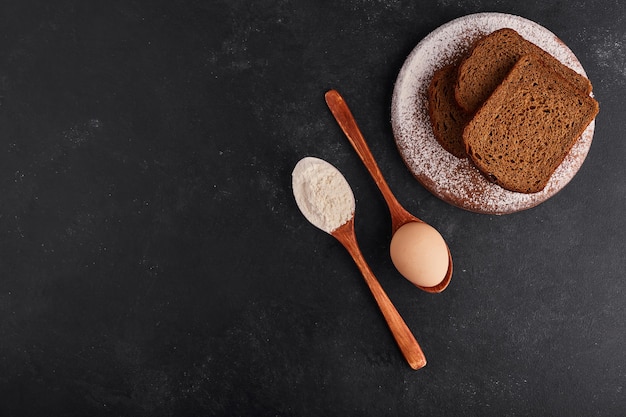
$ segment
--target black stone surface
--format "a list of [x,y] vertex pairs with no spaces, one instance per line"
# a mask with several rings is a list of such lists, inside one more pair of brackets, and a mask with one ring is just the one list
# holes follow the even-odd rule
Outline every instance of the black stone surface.
[[[69,1],[6,0],[0,6],[0,416],[626,416],[626,336],[624,274],[626,267],[626,149],[623,132],[626,85],[626,9],[617,1],[313,1]],[[522,15],[552,30],[577,54],[593,83],[600,108],[593,145],[582,169],[566,188],[541,206],[509,216],[478,215],[455,208],[433,197],[413,179],[399,157],[391,132],[389,110],[395,77],[409,52],[427,33],[454,18],[486,10]],[[303,156],[323,157],[343,171],[357,196],[356,231],[366,259],[421,344],[429,362],[423,370],[413,371],[405,364],[353,261],[334,239],[308,224],[295,205],[290,188],[292,167]],[[451,246],[456,270],[450,288],[437,296],[418,291],[394,271],[387,254],[391,223],[382,197],[324,105],[323,93],[336,87],[347,99],[392,190],[409,210],[438,228]]]

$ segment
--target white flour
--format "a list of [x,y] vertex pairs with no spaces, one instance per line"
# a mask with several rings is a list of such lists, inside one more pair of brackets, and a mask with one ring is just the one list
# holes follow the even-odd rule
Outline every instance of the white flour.
[[296,165],[292,173],[292,188],[297,205],[307,220],[317,227],[328,233],[332,232],[348,221],[353,215],[355,208],[355,201],[353,193],[345,178],[335,167],[323,160],[312,157],[307,157],[300,160]]

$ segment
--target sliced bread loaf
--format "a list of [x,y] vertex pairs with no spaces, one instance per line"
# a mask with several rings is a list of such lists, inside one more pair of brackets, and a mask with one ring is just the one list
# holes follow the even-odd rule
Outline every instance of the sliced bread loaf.
[[464,129],[463,138],[467,153],[476,166],[487,178],[508,190],[525,193],[534,193],[542,190],[586,127],[594,118],[599,110],[597,101],[568,82],[559,74],[544,64],[542,59],[532,54],[521,57],[506,77],[479,109]]
[[474,113],[502,81],[521,56],[531,53],[539,56],[544,63],[573,84],[585,94],[589,94],[591,90],[591,84],[588,79],[563,64],[547,52],[525,39],[512,29],[504,28],[493,32],[477,41],[468,56],[463,60],[459,66],[457,83],[455,89],[455,96],[458,103],[466,112]]
[[466,158],[465,146],[462,140],[463,129],[469,120],[469,115],[456,103],[454,91],[457,74],[457,66],[454,64],[449,64],[435,72],[428,89],[428,94],[429,114],[434,135],[436,139],[443,148],[458,158]]

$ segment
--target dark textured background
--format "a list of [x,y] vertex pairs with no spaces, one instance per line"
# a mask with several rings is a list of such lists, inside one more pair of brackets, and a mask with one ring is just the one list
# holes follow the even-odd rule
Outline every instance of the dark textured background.
[[[352,416],[626,416],[626,336],[624,278],[626,267],[626,150],[623,131],[626,78],[626,8],[617,1],[267,1],[53,1],[7,0],[0,3],[0,416]],[[535,21],[557,34],[576,53],[592,81],[601,109],[590,154],[576,178],[554,198],[531,210],[507,216],[480,215],[457,209],[433,197],[413,179],[399,157],[391,132],[389,111],[394,81],[408,53],[427,33],[454,18],[480,11],[510,12]],[[334,239],[308,224],[295,205],[290,188],[292,166],[303,156],[320,156],[337,166],[347,177],[357,198],[357,235],[367,260],[425,350],[429,364],[416,372],[406,366],[351,258]],[[329,88],[338,88],[349,103],[390,186],[407,209],[437,227],[449,243],[456,263],[451,286],[439,296],[422,293],[395,273],[387,254],[391,223],[382,197],[326,108],[322,95]]]

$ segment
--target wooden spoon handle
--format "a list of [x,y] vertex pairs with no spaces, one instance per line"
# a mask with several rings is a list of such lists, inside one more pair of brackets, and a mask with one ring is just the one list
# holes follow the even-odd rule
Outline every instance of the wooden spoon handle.
[[335,90],[329,90],[325,95],[326,102],[329,108],[339,125],[368,170],[380,189],[385,194],[387,190],[391,193],[387,184],[353,116],[347,104],[341,95]]
[[403,355],[411,368],[415,370],[422,368],[426,365],[426,358],[419,344],[403,319],[383,289],[366,262],[359,248],[353,233],[353,222],[352,225],[347,224],[334,231],[332,235],[339,240],[349,253],[359,268],[385,319],[391,332]]
[[325,95],[325,100],[331,112],[351,144],[366,167],[383,195],[391,213],[392,221],[392,231],[395,232],[400,226],[409,221],[421,221],[404,209],[395,197],[383,176],[381,171],[374,158],[347,104],[341,95],[335,90],[328,90]]

